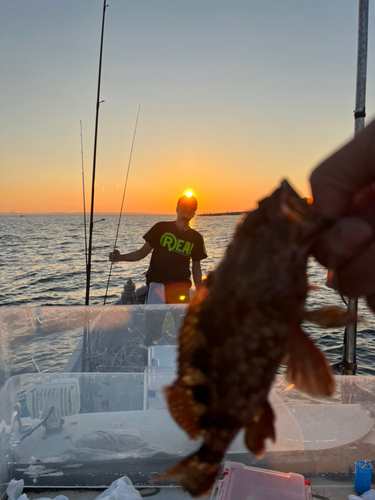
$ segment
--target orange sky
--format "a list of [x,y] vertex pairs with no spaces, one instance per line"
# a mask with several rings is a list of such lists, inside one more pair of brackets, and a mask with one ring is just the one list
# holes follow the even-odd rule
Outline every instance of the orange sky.
[[[198,213],[209,212],[242,211],[254,208],[259,200],[275,189],[283,178],[287,177],[302,196],[309,196],[309,189],[307,181],[313,159],[311,164],[303,165],[306,157],[306,152],[296,153],[292,151],[283,154],[278,150],[263,153],[256,158],[251,150],[231,157],[226,147],[220,147],[214,155],[203,154],[194,158],[181,158],[178,151],[166,155],[168,161],[159,158],[152,161],[151,155],[141,151],[135,152],[130,170],[123,209],[124,212],[163,213],[174,213],[177,199],[189,188],[193,191],[199,202]],[[13,182],[0,184],[0,212],[33,213],[64,212],[83,212],[82,174],[77,160],[74,173],[62,165],[50,172],[46,169],[37,169],[13,178]],[[102,171],[103,164],[99,159],[97,166],[95,194],[95,211],[119,213],[123,195],[127,166],[106,165],[105,172]],[[91,188],[91,168],[87,168],[85,176],[86,194],[86,212],[90,210]]]
[[[252,163],[252,155],[249,153],[242,158],[237,154],[229,161],[228,152],[223,148],[212,156],[204,155],[200,158],[180,158],[178,152],[171,154],[168,162],[156,160],[149,166],[149,155],[139,152],[134,155],[129,175],[123,212],[174,213],[177,199],[189,188],[193,191],[199,202],[198,213],[209,212],[241,211],[254,208],[256,201],[267,195],[271,190],[275,189],[283,177],[280,172],[285,174],[302,195],[308,195],[307,177],[309,166],[300,171],[298,158],[293,161],[283,160],[279,152],[278,158],[258,158],[257,163]],[[61,170],[48,174],[48,170],[38,170],[18,180],[17,185],[1,186],[1,212],[33,213],[46,212],[82,212],[83,203],[82,176],[78,164],[76,170],[73,174],[61,166]],[[106,172],[101,171],[102,164],[98,160],[95,193],[95,212],[119,212],[121,206],[127,167],[106,166]],[[86,212],[90,210],[91,185],[91,171],[85,177],[86,191]]]
[[[195,191],[199,204],[198,212],[242,211],[255,207],[257,201],[275,189],[283,178],[287,178],[302,196],[310,195],[308,177],[313,167],[353,136],[358,13],[356,3],[348,0],[305,2],[270,0],[263,2],[219,2],[215,0],[159,1],[138,0],[136,4],[114,0],[106,14],[102,77],[95,199],[95,211],[119,213],[138,108],[141,107],[123,212],[174,213],[177,198],[189,187]],[[2,60],[2,117],[0,121],[0,213],[83,212],[80,121],[83,125],[83,135],[87,212],[90,206],[92,161],[101,17],[101,1],[88,0],[47,3],[43,0],[6,2],[4,15],[7,20],[0,32],[0,56]],[[368,81],[375,81],[374,55],[369,51]],[[367,106],[369,120],[374,116],[375,98],[369,91]],[[371,16],[369,47],[373,44],[374,21]]]

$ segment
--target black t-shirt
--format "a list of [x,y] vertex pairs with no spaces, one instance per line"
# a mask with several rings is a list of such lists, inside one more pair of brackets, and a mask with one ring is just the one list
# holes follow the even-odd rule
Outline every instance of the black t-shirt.
[[147,283],[153,282],[166,284],[170,283],[185,282],[191,284],[190,279],[190,257],[194,261],[199,261],[207,258],[207,256],[202,235],[194,229],[190,228],[186,231],[180,230],[173,221],[168,222],[159,222],[152,227],[143,237],[153,248],[149,269],[146,274]]

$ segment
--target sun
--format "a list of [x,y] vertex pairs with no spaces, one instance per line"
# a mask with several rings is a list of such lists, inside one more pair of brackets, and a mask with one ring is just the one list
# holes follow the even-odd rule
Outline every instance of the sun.
[[193,195],[192,191],[189,190],[185,192],[185,196],[188,197],[192,197]]

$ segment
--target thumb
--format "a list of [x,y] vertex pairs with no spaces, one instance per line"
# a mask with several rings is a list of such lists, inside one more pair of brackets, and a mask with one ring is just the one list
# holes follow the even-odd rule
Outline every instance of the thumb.
[[343,217],[333,226],[329,230],[325,231],[312,248],[312,253],[316,260],[325,266],[332,269],[338,269],[351,259],[370,241],[373,236],[373,229],[369,224],[359,217]]

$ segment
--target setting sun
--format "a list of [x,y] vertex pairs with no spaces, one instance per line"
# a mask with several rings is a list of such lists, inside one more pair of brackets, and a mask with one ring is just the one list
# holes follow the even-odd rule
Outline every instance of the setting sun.
[[194,196],[193,195],[192,191],[190,190],[189,190],[185,192],[185,196],[190,197]]

